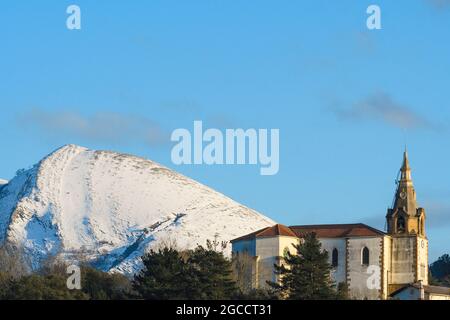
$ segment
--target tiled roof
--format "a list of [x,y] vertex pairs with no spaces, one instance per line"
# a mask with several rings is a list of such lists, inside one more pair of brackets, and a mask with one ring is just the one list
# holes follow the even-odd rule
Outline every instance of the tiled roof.
[[261,232],[257,234],[257,237],[268,237],[281,235],[284,236],[298,237],[297,236],[289,227],[279,224],[275,225],[275,226],[268,228]]
[[319,225],[315,225],[293,226],[289,227],[279,224],[261,229],[257,231],[232,240],[230,242],[234,242],[242,240],[246,240],[263,237],[283,236],[302,237],[308,233],[315,232],[318,238],[338,238],[351,237],[374,236],[385,235],[385,233],[381,231],[361,223],[356,224],[339,224]]
[[385,233],[379,230],[366,225],[361,223],[355,224],[338,224],[318,225],[314,225],[292,226],[289,228],[299,237],[305,236],[303,234],[314,232],[318,238],[336,238],[349,237],[370,236],[374,236],[385,235]]
[[288,227],[280,224],[276,224],[275,226],[269,227],[264,228],[252,233],[243,236],[232,240],[230,241],[233,242],[241,240],[245,240],[264,237],[285,236],[297,237],[297,235]]

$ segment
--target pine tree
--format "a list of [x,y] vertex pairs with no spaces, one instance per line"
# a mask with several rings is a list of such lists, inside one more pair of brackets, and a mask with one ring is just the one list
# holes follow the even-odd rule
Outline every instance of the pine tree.
[[180,252],[174,249],[165,248],[158,251],[159,252],[152,251],[143,257],[144,268],[139,274],[135,276],[133,283],[133,287],[141,298],[158,300],[179,299],[199,300],[204,299],[232,299],[236,294],[237,290],[236,285],[232,278],[232,271],[231,262],[226,259],[221,252],[213,250],[209,250],[200,246],[193,250]]
[[210,249],[208,250],[200,246],[190,253],[188,260],[188,264],[193,268],[197,284],[198,293],[196,297],[198,299],[211,299],[215,300],[220,299],[229,299],[236,294],[237,288],[235,283],[232,278],[232,269],[231,262],[224,257],[222,253]]
[[152,250],[142,258],[144,267],[140,273],[135,276],[133,283],[133,287],[142,298],[150,300],[188,299],[190,299],[191,294],[188,290],[190,271],[186,262],[177,250],[170,248],[164,248],[156,252]]
[[89,266],[83,266],[81,270],[82,278],[82,291],[88,295],[91,300],[121,300],[131,298],[133,297],[130,280],[122,274],[116,273],[109,273],[100,271]]
[[333,288],[333,283],[330,276],[331,266],[328,262],[328,255],[327,251],[321,250],[321,245],[313,232],[305,235],[302,242],[294,248],[298,251],[295,255],[287,251],[282,265],[275,265],[275,272],[280,278],[280,283],[268,282],[281,297],[296,300],[319,300],[332,299],[336,297],[336,292]]
[[336,298],[336,300],[348,300],[350,299],[349,290],[348,284],[344,282],[340,282],[337,287]]

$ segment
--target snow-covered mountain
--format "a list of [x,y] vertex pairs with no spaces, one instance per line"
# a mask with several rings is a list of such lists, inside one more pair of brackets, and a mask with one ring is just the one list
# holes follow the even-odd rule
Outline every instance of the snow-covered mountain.
[[20,172],[8,183],[0,186],[0,244],[7,242],[23,248],[36,267],[47,255],[60,255],[67,258],[80,252],[97,262],[98,267],[104,270],[115,270],[125,273],[134,273],[140,266],[139,258],[145,251],[162,243],[175,242],[180,248],[191,248],[217,236],[219,240],[226,241],[273,224],[272,220],[199,183],[154,162],[129,155],[106,151],[97,151],[73,145],[67,145],[49,155],[29,170]]

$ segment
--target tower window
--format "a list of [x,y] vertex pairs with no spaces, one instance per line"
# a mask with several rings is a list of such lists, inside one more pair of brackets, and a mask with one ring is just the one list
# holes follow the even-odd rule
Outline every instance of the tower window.
[[405,230],[405,220],[403,216],[399,216],[397,219],[397,231],[400,232],[404,232]]
[[332,267],[337,267],[338,265],[338,251],[335,247],[332,252]]
[[369,249],[366,247],[365,246],[362,250],[362,257],[361,262],[362,260],[362,265],[369,265],[369,259],[370,261],[369,256],[370,256]]

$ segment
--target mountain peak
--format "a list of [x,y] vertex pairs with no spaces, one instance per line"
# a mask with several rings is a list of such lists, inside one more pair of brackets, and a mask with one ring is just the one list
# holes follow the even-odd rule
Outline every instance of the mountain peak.
[[60,147],[50,154],[61,152],[67,152],[80,151],[78,152],[89,150],[88,148],[74,144],[67,144]]
[[205,245],[207,239],[229,240],[274,224],[272,220],[187,177],[149,160],[116,152],[92,150],[69,143],[50,154],[32,168],[19,174],[0,190],[0,244],[5,241],[24,248],[36,268],[48,257],[58,255],[68,258],[75,253],[81,252],[103,270],[116,270],[126,273],[132,273],[139,269],[140,263],[139,257],[148,250],[165,242],[175,240],[180,248],[192,248],[199,244]]

